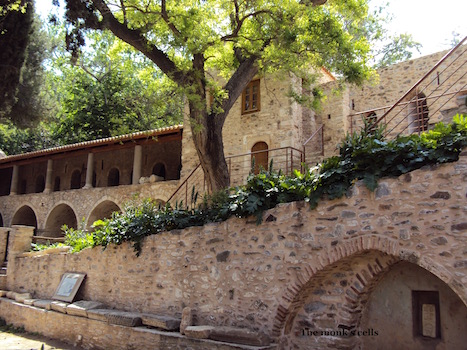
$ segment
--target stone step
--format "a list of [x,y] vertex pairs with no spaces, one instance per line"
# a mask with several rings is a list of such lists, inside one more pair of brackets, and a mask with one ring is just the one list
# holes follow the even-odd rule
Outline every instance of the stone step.
[[185,330],[185,335],[192,338],[203,339],[210,339],[223,342],[257,346],[267,346],[271,344],[271,339],[265,334],[261,332],[256,332],[248,329],[242,328],[223,326],[188,326]]
[[116,310],[106,309],[92,309],[87,311],[88,318],[106,322],[112,324],[130,327],[142,326],[142,321],[141,314]]
[[87,317],[88,315],[88,311],[94,309],[102,309],[105,307],[102,303],[94,301],[86,301],[82,300],[73,303],[67,306],[66,309],[67,314],[78,316]]
[[51,310],[57,311],[63,313],[67,313],[67,306],[70,304],[65,302],[59,301],[52,301],[50,305]]
[[180,327],[181,319],[179,318],[172,317],[160,315],[150,314],[142,314],[141,316],[142,320],[142,324],[145,325],[165,330],[170,331],[177,331]]
[[142,324],[141,314],[137,313],[119,311],[114,310],[107,315],[107,320],[109,324],[119,325],[123,326],[132,327],[141,326]]

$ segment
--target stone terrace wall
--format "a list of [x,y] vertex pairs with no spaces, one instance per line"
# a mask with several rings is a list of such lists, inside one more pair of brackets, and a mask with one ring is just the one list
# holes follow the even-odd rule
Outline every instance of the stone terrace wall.
[[[63,273],[73,271],[86,273],[87,277],[80,295],[83,299],[99,301],[118,309],[168,314],[180,314],[185,305],[195,309],[198,325],[225,325],[240,326],[263,331],[286,344],[294,334],[291,330],[297,315],[313,290],[312,285],[317,283],[320,288],[319,300],[338,311],[329,328],[343,323],[354,327],[359,321],[359,314],[351,311],[362,307],[372,288],[377,282],[376,276],[398,261],[407,261],[429,271],[447,284],[462,301],[467,305],[467,204],[467,152],[458,162],[434,167],[427,167],[393,179],[384,179],[372,194],[358,181],[346,198],[330,201],[324,199],[315,210],[310,210],[305,203],[293,203],[281,205],[264,213],[264,222],[258,227],[253,219],[232,218],[224,222],[151,236],[146,239],[141,256],[137,258],[130,244],[113,247],[88,249],[81,253],[17,258],[9,262],[7,286],[9,290],[34,292],[37,298],[51,298]],[[337,290],[324,282],[330,277],[338,281],[339,276],[348,276],[345,287]],[[355,343],[345,345],[351,349]],[[345,268],[345,275],[339,274]],[[360,270],[352,270],[355,265]]]
[[166,202],[179,184],[178,180],[171,181],[165,181],[135,185],[125,185],[110,187],[104,187],[53,192],[49,194],[45,195],[41,193],[20,195],[6,196],[1,197],[0,202],[0,212],[3,218],[4,226],[11,226],[11,222],[16,212],[23,206],[29,206],[34,212],[37,219],[37,228],[44,229],[46,224],[46,219],[54,208],[61,204],[65,204],[71,207],[79,224],[83,217],[87,221],[94,208],[104,201],[112,201],[123,210],[125,204],[131,201],[137,195],[141,198],[152,198]]

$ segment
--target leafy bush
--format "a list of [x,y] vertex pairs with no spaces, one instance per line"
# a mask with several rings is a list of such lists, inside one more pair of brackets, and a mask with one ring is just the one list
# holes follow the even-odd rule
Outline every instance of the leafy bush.
[[296,170],[292,176],[286,176],[272,169],[272,163],[267,171],[262,171],[257,175],[250,174],[246,185],[232,189],[219,192],[204,198],[201,204],[197,205],[197,195],[193,189],[190,208],[180,209],[184,207],[179,203],[173,208],[169,203],[162,208],[148,198],[137,205],[133,203],[127,206],[122,213],[114,213],[110,219],[100,220],[93,224],[94,231],[90,233],[70,229],[66,230],[67,244],[78,247],[117,244],[131,240],[138,256],[141,252],[144,237],[162,232],[226,220],[230,216],[244,217],[255,215],[259,224],[263,211],[272,208],[280,203],[305,200],[314,208],[322,196],[331,199],[342,197],[356,180],[362,180],[370,190],[376,189],[378,179],[384,176],[397,176],[430,164],[449,162],[457,160],[460,152],[467,144],[467,117],[457,115],[451,125],[437,124],[433,130],[421,135],[402,136],[390,141],[384,141],[382,130],[374,130],[371,136],[364,132],[347,136],[340,146],[340,155],[329,158],[315,168],[307,169],[303,174]]

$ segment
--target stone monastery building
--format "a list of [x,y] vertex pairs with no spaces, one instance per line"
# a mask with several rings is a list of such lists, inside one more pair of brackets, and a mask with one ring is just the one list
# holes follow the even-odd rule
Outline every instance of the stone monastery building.
[[[203,176],[192,141],[190,128],[182,125],[0,158],[0,260],[8,261],[7,276],[0,280],[0,289],[33,292],[37,298],[50,299],[63,273],[70,271],[87,273],[81,298],[101,302],[113,309],[166,315],[187,321],[187,307],[194,316],[185,335],[171,336],[169,331],[156,333],[120,326],[116,328],[101,320],[67,315],[63,312],[43,312],[32,306],[27,310],[0,297],[0,316],[50,336],[79,342],[83,347],[128,348],[129,338],[135,348],[184,349],[230,349],[245,334],[229,337],[216,327],[235,327],[253,331],[258,342],[243,342],[248,349],[393,349],[466,349],[467,339],[467,156],[463,153],[458,163],[422,170],[382,183],[374,194],[357,184],[348,198],[325,202],[312,212],[301,203],[292,203],[267,211],[264,225],[257,226],[245,219],[231,219],[224,223],[147,238],[141,257],[135,258],[130,246],[125,245],[105,251],[87,250],[75,255],[62,254],[39,257],[20,256],[19,232],[28,232],[25,247],[32,242],[61,241],[61,225],[90,227],[94,221],[107,217],[135,198],[151,197],[162,203],[189,202],[193,185],[201,194],[204,190]],[[333,75],[323,68],[319,84],[327,97],[318,111],[312,111],[290,98],[290,90],[306,93],[299,78],[287,73],[262,76],[252,80],[232,109],[223,130],[225,152],[232,185],[244,183],[253,162],[256,172],[273,160],[274,168],[290,173],[304,164],[311,166],[337,152],[337,146],[348,133],[360,131],[365,125],[370,133],[375,122],[386,125],[388,137],[403,133],[418,133],[429,129],[439,121],[450,122],[456,113],[467,113],[467,56],[465,44],[453,49],[379,69],[379,79],[360,87],[342,87]],[[99,332],[113,335],[107,339],[98,336]],[[41,318],[45,326],[35,324],[34,319]],[[358,332],[350,337],[338,333]],[[197,326],[210,326],[201,332]]]

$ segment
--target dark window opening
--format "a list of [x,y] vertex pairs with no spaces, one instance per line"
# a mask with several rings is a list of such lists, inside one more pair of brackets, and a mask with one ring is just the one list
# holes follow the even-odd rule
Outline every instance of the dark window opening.
[[27,180],[21,180],[19,192],[19,194],[26,194],[27,192]]
[[109,187],[114,186],[118,186],[120,181],[120,176],[119,171],[117,168],[113,168],[109,171],[107,185]]
[[73,189],[79,189],[81,186],[81,173],[79,170],[75,170],[72,174],[70,188]]
[[152,170],[152,174],[162,177],[165,181],[166,176],[166,172],[165,165],[162,163],[159,163],[155,164]]
[[57,176],[54,181],[54,190],[55,192],[60,191],[60,184],[61,180],[59,176]]
[[439,293],[438,291],[412,291],[413,322],[413,330],[414,336],[426,338],[438,339],[441,338],[440,325],[440,316]]
[[35,193],[40,193],[44,191],[45,187],[45,181],[44,176],[40,175],[36,178],[35,189]]

